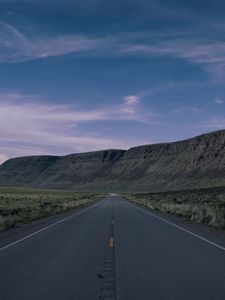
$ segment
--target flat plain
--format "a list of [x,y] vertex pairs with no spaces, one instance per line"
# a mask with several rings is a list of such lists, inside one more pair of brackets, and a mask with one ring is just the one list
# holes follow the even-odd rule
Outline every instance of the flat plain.
[[178,216],[183,218],[188,221],[205,224],[212,227],[220,229],[225,229],[225,187],[220,188],[200,189],[187,190],[179,191],[172,191],[157,193],[130,193],[124,194],[128,200],[134,203],[149,209]]
[[54,215],[66,212],[70,210],[82,208],[95,202],[101,198],[101,193],[94,193],[57,190],[46,190],[26,188],[18,188],[0,187],[0,231],[22,224],[31,223],[32,221],[48,217]]

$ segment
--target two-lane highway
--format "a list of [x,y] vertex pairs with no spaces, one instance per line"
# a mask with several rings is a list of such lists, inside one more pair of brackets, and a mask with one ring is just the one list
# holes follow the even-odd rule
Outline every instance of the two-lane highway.
[[41,299],[76,299],[80,300],[105,299],[137,300],[141,299],[168,300],[172,299],[225,300],[225,242],[222,238],[216,240],[212,234],[202,235],[190,225],[174,224],[172,219],[164,220],[132,205],[117,196],[109,196],[98,204],[83,210],[69,217],[64,217],[43,227],[10,242],[0,233],[0,300]]

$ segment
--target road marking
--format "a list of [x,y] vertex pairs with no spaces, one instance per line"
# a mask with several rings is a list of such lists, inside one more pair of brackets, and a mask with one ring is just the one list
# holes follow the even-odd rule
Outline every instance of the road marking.
[[109,242],[109,247],[112,248],[114,247],[114,238],[112,237],[110,237]]
[[114,224],[114,220],[112,220],[112,226]]
[[70,216],[69,216],[58,221],[33,233],[11,243],[1,248],[0,247],[0,252],[6,249],[23,241],[40,233],[48,229],[57,225],[58,224],[65,222],[67,220],[72,218],[76,215],[80,214],[89,209],[97,206],[107,199],[105,197],[103,200],[95,204],[82,209],[81,210],[76,212]]
[[207,239],[186,229],[176,224],[158,216],[144,209],[132,204],[128,202],[127,203],[133,207],[138,209],[145,213],[150,215],[155,218],[167,223],[172,226],[185,232],[195,237],[212,245],[224,251],[225,251],[225,247],[222,246]]

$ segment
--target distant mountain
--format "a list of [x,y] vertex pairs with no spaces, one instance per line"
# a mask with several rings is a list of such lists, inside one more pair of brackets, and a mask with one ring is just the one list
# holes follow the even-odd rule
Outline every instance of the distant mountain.
[[200,188],[220,186],[225,186],[225,130],[221,130],[186,140],[177,142],[148,145],[131,148],[128,150],[108,150],[69,155],[60,157],[54,156],[36,156],[15,158],[7,161],[0,166],[0,186],[25,186],[45,188],[88,190],[123,191],[154,191],[177,190],[193,188]]

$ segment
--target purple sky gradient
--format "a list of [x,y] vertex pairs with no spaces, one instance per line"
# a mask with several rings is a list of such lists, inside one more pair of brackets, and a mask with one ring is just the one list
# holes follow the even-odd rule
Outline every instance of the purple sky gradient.
[[12,0],[2,0],[0,4],[0,163],[11,157],[42,154],[57,155],[113,148],[127,148],[143,144],[181,140],[207,132],[225,128],[225,5],[222,0],[214,2],[206,0],[192,1],[133,1],[123,0],[115,3],[99,0],[93,1],[89,0],[85,1],[56,0],[53,7],[52,1]]

